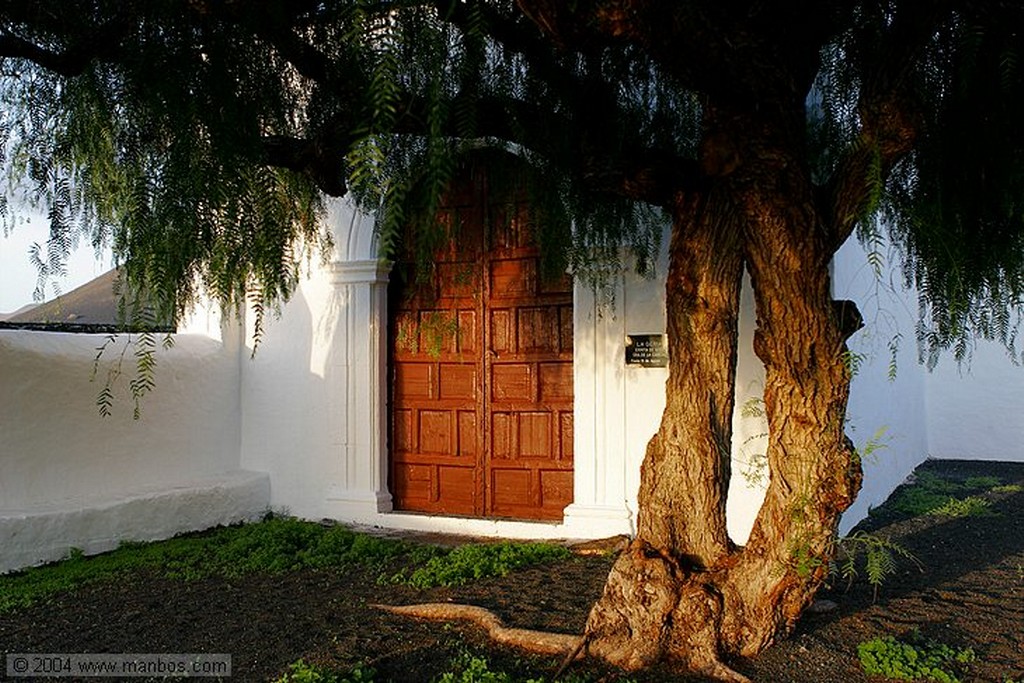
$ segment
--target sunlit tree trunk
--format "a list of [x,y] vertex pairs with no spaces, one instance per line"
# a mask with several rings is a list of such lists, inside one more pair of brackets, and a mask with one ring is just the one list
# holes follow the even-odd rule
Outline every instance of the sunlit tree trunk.
[[[850,377],[843,354],[845,341],[832,304],[828,271],[832,251],[818,221],[808,174],[777,140],[757,138],[758,123],[738,118],[727,125],[728,151],[705,150],[705,166],[725,170],[722,177],[700,200],[679,200],[675,210],[666,293],[670,360],[666,407],[659,429],[648,446],[642,467],[636,539],[615,563],[602,596],[590,614],[585,639],[588,653],[632,670],[666,658],[720,680],[746,680],[723,664],[723,658],[755,655],[791,628],[825,578],[840,515],[851,503],[860,485],[860,469],[842,431]],[[754,347],[767,372],[764,399],[769,428],[768,456],[770,480],[766,498],[745,548],[733,548],[726,530],[725,508],[730,472],[731,421],[734,403],[740,283],[745,263],[750,273],[758,313]]]

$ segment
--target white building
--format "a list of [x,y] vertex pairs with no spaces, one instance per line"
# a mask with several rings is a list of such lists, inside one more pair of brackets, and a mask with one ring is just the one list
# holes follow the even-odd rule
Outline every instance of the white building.
[[[452,261],[457,286],[426,307],[392,295],[389,314],[389,267],[378,260],[373,223],[338,200],[328,214],[337,247],[328,267],[314,269],[276,319],[268,320],[258,352],[252,356],[252,326],[223,320],[214,312],[200,312],[174,336],[174,347],[158,355],[157,387],[142,403],[141,420],[132,420],[131,399],[121,395],[110,418],[99,418],[95,400],[121,349],[108,350],[91,382],[99,336],[0,329],[0,572],[60,558],[73,547],[96,553],[126,540],[145,540],[257,516],[269,508],[312,519],[328,518],[382,527],[528,538],[598,538],[633,531],[640,462],[663,408],[666,368],[627,362],[627,342],[660,338],[665,329],[663,282],[624,274],[615,282],[615,306],[605,306],[579,281],[562,289],[539,282],[515,236],[505,235],[477,261]],[[948,360],[930,375],[916,361],[913,297],[877,275],[859,244],[847,244],[833,262],[835,297],[857,300],[868,326],[850,341],[859,361],[849,408],[849,432],[857,444],[882,443],[865,463],[865,488],[842,524],[848,530],[927,457],[1024,460],[1024,424],[1013,417],[1024,396],[1024,370],[1012,366],[1001,349],[981,345],[967,375]],[[763,424],[741,410],[760,395],[761,366],[746,343],[740,358],[729,525],[735,541],[744,542],[761,499],[755,468]],[[752,337],[753,314],[751,297],[744,298],[741,337]],[[898,341],[895,379],[889,378],[894,339]]]

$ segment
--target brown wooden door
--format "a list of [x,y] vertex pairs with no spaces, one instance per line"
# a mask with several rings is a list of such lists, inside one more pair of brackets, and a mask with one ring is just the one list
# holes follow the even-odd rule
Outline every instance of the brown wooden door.
[[[540,277],[539,258],[523,205],[506,208],[511,217],[485,221],[484,203],[474,192],[465,192],[461,202],[451,200],[438,218],[452,227],[453,244],[437,253],[435,272],[425,285],[393,277],[391,345],[392,377],[391,487],[396,509],[458,515],[560,520],[563,508],[572,501],[572,292],[568,276],[551,282]],[[495,226],[485,234],[485,223]]]

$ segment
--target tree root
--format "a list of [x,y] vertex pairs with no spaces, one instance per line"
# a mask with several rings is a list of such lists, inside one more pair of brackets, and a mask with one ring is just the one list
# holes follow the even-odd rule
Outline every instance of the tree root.
[[720,662],[715,661],[700,669],[699,673],[711,680],[718,681],[724,683],[753,683],[750,679]]
[[426,603],[406,606],[377,605],[373,606],[390,613],[426,619],[443,620],[467,620],[485,629],[491,639],[500,644],[512,646],[537,654],[578,656],[583,644],[582,636],[507,627],[496,614],[482,607],[462,604],[444,603]]
[[[538,654],[566,656],[559,671],[559,676],[569,663],[582,656],[587,644],[583,636],[555,633],[526,629],[507,627],[494,612],[478,606],[449,603],[424,603],[402,606],[376,604],[371,606],[397,615],[434,620],[461,620],[468,621],[484,629],[492,640],[499,644],[515,647]],[[697,668],[697,672],[711,679],[725,683],[751,683],[749,679],[715,659]]]

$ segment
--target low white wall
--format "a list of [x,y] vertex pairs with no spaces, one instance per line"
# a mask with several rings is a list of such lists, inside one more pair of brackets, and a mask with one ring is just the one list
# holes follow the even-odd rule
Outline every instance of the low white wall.
[[[108,545],[111,539],[153,538],[182,531],[182,519],[188,528],[200,528],[259,513],[269,503],[266,483],[259,485],[263,499],[253,493],[251,477],[238,478],[240,429],[238,351],[236,334],[222,340],[199,334],[175,334],[173,349],[158,351],[154,390],[142,399],[140,419],[134,420],[128,382],[134,374],[133,349],[124,351],[122,379],[117,383],[111,417],[100,417],[96,402],[107,372],[115,369],[127,338],[118,336],[100,360],[96,381],[92,381],[94,357],[107,336],[0,330],[0,512],[5,536],[0,541],[0,571],[23,562],[30,547],[41,549],[32,562],[55,559],[72,547],[91,548]],[[226,508],[218,511],[215,504],[198,516],[169,515],[157,524],[151,515],[136,514],[138,506],[117,507],[131,501],[159,498],[162,492],[177,491],[191,494],[238,485],[247,501],[240,509],[225,500]],[[13,562],[12,536],[19,536],[18,562]]]
[[257,518],[268,505],[270,484],[265,473],[235,471],[177,483],[173,485],[157,484],[147,490],[123,491],[69,507],[59,502],[46,507],[37,506],[19,510],[0,510],[0,573],[63,558],[75,547],[88,555],[115,549],[123,541],[142,541],[161,540],[180,533]]

